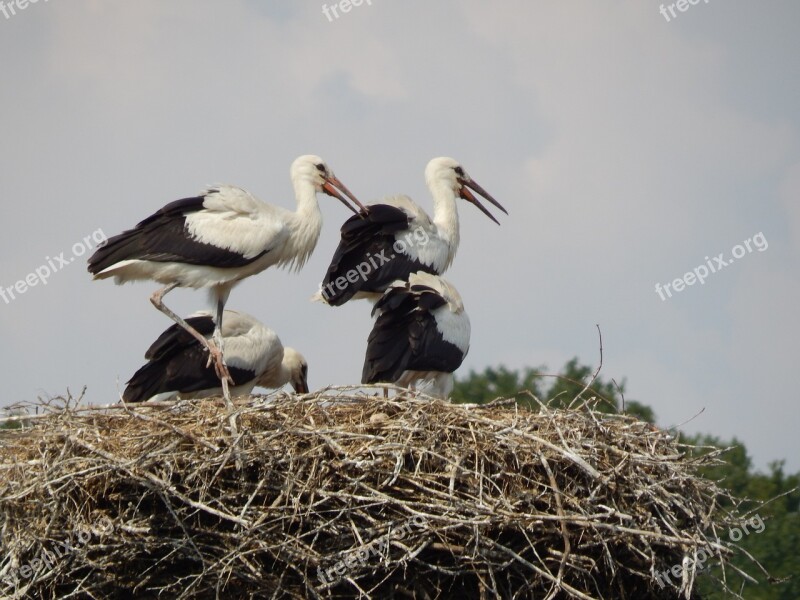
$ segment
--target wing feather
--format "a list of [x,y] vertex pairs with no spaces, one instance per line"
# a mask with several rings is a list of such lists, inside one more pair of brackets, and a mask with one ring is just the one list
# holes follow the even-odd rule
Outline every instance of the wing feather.
[[[338,306],[346,302],[359,292],[381,293],[394,281],[407,279],[410,274],[417,271],[434,272],[432,267],[397,251],[394,246],[398,233],[409,230],[411,221],[409,214],[400,208],[386,204],[372,204],[367,213],[361,213],[348,219],[341,228],[341,239],[322,282],[322,296],[329,305]],[[349,273],[359,273],[358,277],[348,279]]]
[[373,312],[377,317],[369,337],[362,375],[362,383],[396,382],[406,370],[453,372],[458,368],[463,360],[464,354],[453,344],[444,340],[440,331],[433,311],[447,304],[437,291],[427,286],[406,284],[388,289],[375,306]]

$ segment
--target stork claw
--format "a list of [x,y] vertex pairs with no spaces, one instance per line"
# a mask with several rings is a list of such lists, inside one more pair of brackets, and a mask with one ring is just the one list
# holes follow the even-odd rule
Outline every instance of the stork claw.
[[215,372],[220,381],[226,380],[230,385],[234,385],[234,382],[224,361],[223,354],[212,340],[207,340],[208,344],[207,348],[209,355],[206,366],[207,368],[214,364]]

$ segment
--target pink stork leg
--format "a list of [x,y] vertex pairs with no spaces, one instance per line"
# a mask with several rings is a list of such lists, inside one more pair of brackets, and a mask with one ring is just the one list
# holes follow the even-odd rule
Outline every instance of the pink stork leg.
[[153,293],[150,299],[152,304],[161,312],[167,316],[191,335],[209,352],[209,365],[214,361],[216,374],[221,379],[224,395],[229,398],[228,384],[233,382],[223,358],[222,350],[213,341],[206,338],[177,315],[163,303],[163,297],[177,286],[177,283],[172,283]]

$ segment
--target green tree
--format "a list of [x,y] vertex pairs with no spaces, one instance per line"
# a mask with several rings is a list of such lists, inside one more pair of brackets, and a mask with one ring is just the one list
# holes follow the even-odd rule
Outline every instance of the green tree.
[[[731,563],[756,579],[755,584],[739,575],[735,569],[726,569],[725,575],[729,588],[737,590],[748,600],[800,600],[800,491],[800,474],[786,475],[783,461],[772,462],[767,473],[756,472],[746,448],[739,440],[725,441],[711,435],[681,436],[685,444],[701,448],[689,451],[687,458],[721,449],[729,449],[720,456],[721,464],[701,469],[701,475],[717,481],[735,497],[747,499],[741,509],[752,511],[748,515],[749,533],[738,536],[736,532],[720,532],[720,540],[732,542],[739,551]],[[559,375],[548,375],[545,367],[527,368],[519,372],[502,367],[485,369],[481,374],[471,371],[466,378],[457,380],[452,397],[455,402],[484,403],[500,398],[512,398],[536,411],[539,407],[526,390],[544,403],[561,408],[579,405],[575,400],[582,392],[582,398],[598,397],[597,410],[611,413],[621,410],[651,423],[656,423],[656,416],[652,408],[640,402],[624,399],[625,382],[604,381],[600,376],[584,391],[587,382],[591,381],[594,370],[575,359],[568,361]],[[702,572],[698,580],[698,588],[704,599],[720,600],[733,597],[720,591],[714,577],[723,578],[719,568],[712,567]],[[756,558],[774,579],[771,583],[748,559],[745,552]],[[720,499],[723,509],[731,509],[730,503]]]
[[[762,573],[758,572],[742,552],[732,560],[733,565],[753,576],[759,582],[754,584],[731,569],[725,570],[731,589],[741,589],[743,598],[758,600],[795,600],[800,597],[800,527],[800,473],[788,476],[784,471],[784,461],[770,463],[767,473],[755,472],[744,444],[737,440],[723,441],[713,436],[700,434],[683,438],[690,445],[712,447],[693,454],[700,454],[718,449],[730,448],[721,458],[723,464],[703,469],[701,474],[717,481],[735,497],[747,499],[742,509],[751,511],[748,522],[751,529],[738,540],[738,532],[722,532],[720,538],[727,542],[735,541],[735,547],[752,555],[762,564],[776,582],[772,585]],[[721,600],[728,597],[718,591],[712,576],[722,578],[721,570],[715,567],[699,581],[702,596],[711,600]],[[729,503],[722,502],[727,509]]]
[[528,367],[519,372],[510,370],[503,366],[486,368],[481,374],[471,370],[466,378],[456,380],[452,398],[453,402],[482,404],[499,398],[514,398],[522,405],[535,408],[537,403],[530,397],[530,393],[544,403],[554,407],[564,408],[581,402],[575,399],[580,395],[582,399],[598,398],[597,409],[603,412],[612,413],[617,412],[623,404],[626,413],[631,414],[651,423],[655,423],[655,416],[652,409],[636,401],[624,400],[625,380],[618,384],[613,381],[605,381],[600,377],[596,378],[588,389],[584,390],[587,383],[591,381],[594,370],[588,366],[579,364],[578,359],[574,358],[565,364],[560,374],[556,375],[548,374],[545,367],[532,368]]
[[502,366],[498,368],[487,367],[481,374],[471,371],[468,377],[463,380],[457,379],[451,397],[454,402],[465,403],[483,404],[499,398],[515,398],[520,404],[533,405],[532,401],[526,392],[530,392],[537,397],[542,397],[537,380],[541,377],[542,370],[534,368],[526,368],[522,372],[512,371]]
[[593,369],[586,365],[579,365],[577,357],[567,362],[547,392],[547,404],[554,407],[563,408],[574,406],[579,395],[584,399],[594,397],[599,400],[596,408],[602,412],[611,413],[617,412],[624,389],[625,381],[618,387],[611,381],[605,382],[599,377],[594,380],[585,392],[586,385],[592,380]]

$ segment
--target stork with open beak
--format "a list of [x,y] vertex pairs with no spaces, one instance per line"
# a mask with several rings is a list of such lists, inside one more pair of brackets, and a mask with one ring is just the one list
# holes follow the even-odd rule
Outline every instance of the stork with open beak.
[[425,180],[433,198],[434,210],[433,219],[407,196],[403,195],[386,198],[347,220],[341,228],[341,239],[326,273],[319,292],[312,298],[337,307],[353,298],[378,298],[395,280],[406,280],[411,273],[422,271],[436,275],[444,273],[451,264],[457,251],[460,239],[457,199],[462,199],[475,205],[494,222],[500,224],[477,198],[476,193],[506,214],[506,209],[465,172],[463,167],[453,158],[439,157],[431,160],[425,170]]

